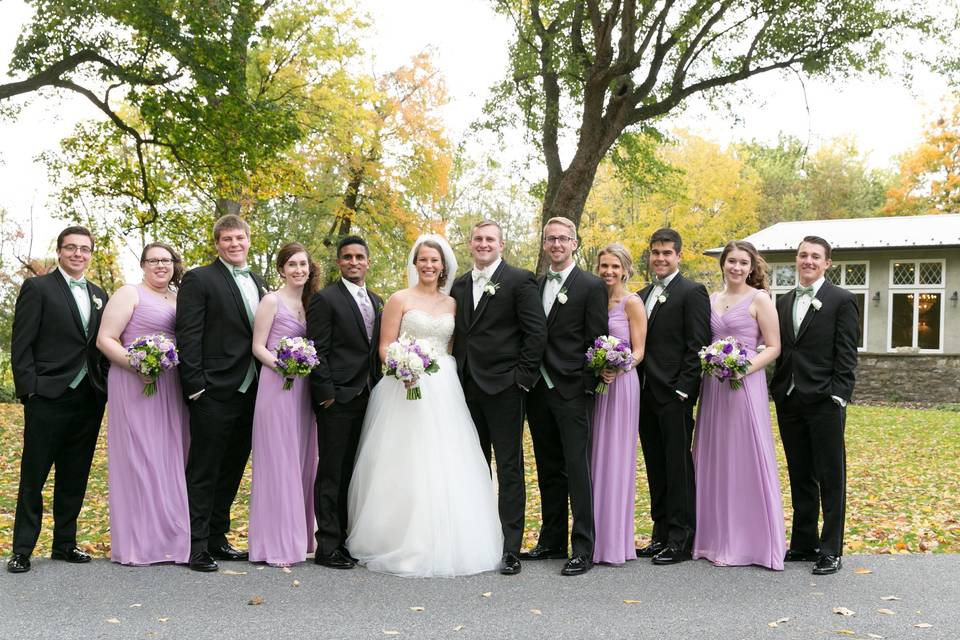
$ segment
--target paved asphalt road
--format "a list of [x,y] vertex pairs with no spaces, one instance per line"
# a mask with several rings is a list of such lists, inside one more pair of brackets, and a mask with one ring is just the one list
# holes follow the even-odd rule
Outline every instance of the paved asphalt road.
[[[505,577],[494,573],[454,579],[406,579],[372,573],[365,570],[337,571],[307,564],[285,571],[244,563],[222,563],[220,574],[198,574],[174,565],[131,569],[100,560],[81,567],[34,557],[33,570],[25,575],[0,574],[0,640],[20,639],[139,638],[231,639],[260,638],[330,639],[339,638],[697,638],[782,640],[832,638],[960,639],[960,555],[903,555],[899,556],[848,556],[838,576],[812,577],[809,564],[790,564],[782,574],[755,568],[716,568],[703,561],[658,568],[637,560],[621,568],[597,567],[585,576],[565,578],[558,575],[561,561],[525,562],[521,576]],[[832,610],[842,606],[855,614],[843,617]],[[262,604],[247,604],[258,596]]]

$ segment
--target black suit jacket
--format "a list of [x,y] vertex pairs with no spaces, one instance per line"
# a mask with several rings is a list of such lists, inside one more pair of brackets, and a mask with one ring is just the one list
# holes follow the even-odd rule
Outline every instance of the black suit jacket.
[[380,297],[367,289],[368,296],[374,308],[375,322],[372,339],[367,338],[364,322],[358,305],[342,280],[338,280],[310,297],[307,312],[307,337],[313,341],[317,350],[319,363],[310,374],[311,398],[316,405],[333,398],[337,403],[345,403],[359,395],[367,385],[370,378],[378,379],[378,341],[380,316],[383,304]]
[[462,378],[465,368],[483,392],[489,395],[498,394],[515,384],[527,389],[533,388],[539,376],[539,368],[546,343],[546,325],[537,283],[531,272],[513,267],[502,260],[488,284],[497,287],[493,296],[485,291],[474,309],[474,300],[472,270],[454,281],[451,293],[457,304],[453,351]]
[[103,401],[106,395],[106,373],[110,363],[96,347],[96,339],[104,306],[109,296],[99,287],[87,280],[87,293],[91,300],[88,333],[84,333],[80,312],[69,286],[58,268],[49,273],[24,280],[16,302],[12,329],[11,350],[11,363],[17,397],[24,401],[31,393],[46,398],[56,398],[63,394],[86,362],[88,380]]
[[805,402],[812,402],[835,396],[850,401],[854,389],[859,337],[859,310],[853,293],[824,281],[815,298],[822,302],[819,311],[811,304],[795,335],[793,325],[793,308],[796,292],[790,291],[777,300],[782,346],[770,384],[771,393],[776,402],[784,401],[792,380],[799,398]]
[[[259,363],[252,354],[252,328],[240,290],[232,273],[218,258],[209,265],[192,269],[184,275],[178,294],[175,329],[180,359],[178,369],[184,395],[188,397],[203,389],[214,399],[226,401],[238,390],[246,375],[252,358],[259,372]],[[259,275],[251,273],[261,299],[266,291],[266,283]]]
[[[543,359],[543,365],[559,394],[567,400],[587,391],[592,393],[598,383],[595,374],[586,367],[585,353],[597,337],[609,333],[607,308],[608,297],[605,285],[599,278],[574,266],[560,290],[567,296],[566,302],[555,301],[546,319],[547,331],[547,342]],[[543,275],[539,280],[539,297],[542,312],[542,297],[546,280]]]
[[[678,390],[686,394],[691,405],[695,402],[699,393],[701,380],[701,366],[698,353],[701,348],[711,343],[710,314],[710,303],[709,296],[704,286],[677,273],[667,286],[663,294],[667,297],[664,302],[657,302],[648,318],[644,360],[640,366],[644,380],[644,389],[651,394],[658,403],[663,404],[676,400]],[[648,285],[638,292],[644,304],[653,286]]]

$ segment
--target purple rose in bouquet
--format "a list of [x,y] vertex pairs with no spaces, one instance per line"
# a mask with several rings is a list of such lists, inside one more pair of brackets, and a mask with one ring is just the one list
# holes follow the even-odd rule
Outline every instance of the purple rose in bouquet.
[[157,334],[137,337],[127,348],[128,360],[131,367],[140,375],[152,379],[144,386],[143,395],[149,397],[156,393],[156,378],[162,373],[176,367],[179,363],[178,351],[174,342],[163,334]]
[[422,375],[431,374],[439,370],[438,359],[431,346],[428,342],[415,340],[403,334],[399,339],[388,346],[383,370],[384,375],[393,377],[409,385],[407,389],[406,398],[410,400],[422,399],[421,391],[417,383]]
[[[592,345],[586,352],[587,367],[598,376],[604,371],[628,371],[634,365],[634,357],[632,352],[625,342],[614,336],[605,335],[597,337]],[[601,379],[594,391],[599,394],[607,393],[609,385]]]
[[292,389],[295,378],[308,376],[313,368],[319,364],[317,353],[313,341],[302,337],[282,337],[273,351],[276,359],[274,365],[276,369],[284,378],[283,389],[288,390]]
[[722,381],[728,381],[731,389],[739,389],[743,383],[742,377],[748,372],[751,363],[747,356],[747,351],[744,345],[731,336],[717,340],[699,351],[702,371],[706,374],[714,377]]

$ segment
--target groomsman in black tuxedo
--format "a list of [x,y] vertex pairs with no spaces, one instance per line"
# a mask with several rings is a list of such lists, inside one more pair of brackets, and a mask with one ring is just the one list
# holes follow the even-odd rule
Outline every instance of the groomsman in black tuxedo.
[[357,236],[346,236],[338,243],[336,260],[342,277],[312,296],[307,308],[307,337],[315,342],[320,364],[310,373],[310,389],[318,430],[319,462],[314,491],[315,509],[317,523],[315,563],[335,569],[352,569],[356,563],[344,546],[348,526],[347,501],[348,487],[353,471],[362,424],[372,386],[378,375],[376,371],[379,319],[383,304],[381,298],[366,288],[365,275],[369,267],[369,250],[365,241]]
[[525,396],[539,376],[539,368],[546,342],[546,324],[536,280],[531,272],[511,266],[501,258],[504,245],[501,226],[493,220],[483,220],[475,225],[471,233],[470,248],[474,261],[473,269],[456,280],[450,292],[457,304],[453,352],[456,359],[467,403],[488,463],[491,459],[491,447],[495,455],[499,493],[499,513],[504,539],[501,574],[516,575],[522,570],[519,555],[524,525],[525,491],[522,448]]
[[654,524],[651,544],[636,551],[638,557],[652,557],[652,563],[660,565],[673,564],[690,559],[696,523],[694,472],[691,451],[694,422],[692,411],[700,390],[701,368],[698,351],[711,342],[709,295],[703,285],[683,277],[679,272],[682,244],[681,236],[673,229],[663,228],[654,232],[650,239],[649,264],[655,276],[654,281],[638,293],[645,303],[648,319],[645,359],[641,365],[642,382],[639,434],[646,467],[651,500],[651,514]]
[[181,364],[178,368],[184,394],[188,399],[191,439],[186,468],[187,489],[191,523],[191,543],[190,568],[197,571],[217,571],[217,560],[246,560],[248,555],[229,544],[226,537],[230,527],[230,510],[237,493],[251,449],[252,421],[260,363],[252,356],[252,324],[257,307],[266,290],[266,282],[257,274],[253,273],[247,263],[250,240],[250,226],[239,216],[228,214],[215,221],[213,232],[218,258],[208,265],[189,270],[184,276],[179,291],[175,325]]
[[[770,386],[776,406],[779,427],[788,467],[793,507],[793,530],[786,561],[816,561],[812,572],[818,575],[833,574],[841,568],[845,511],[845,409],[853,394],[859,337],[859,310],[852,293],[825,281],[824,273],[831,264],[831,246],[822,238],[808,235],[800,244],[795,258],[799,287],[777,299],[782,345]],[[818,523],[821,505],[823,512],[823,527],[818,536]]]
[[543,228],[543,248],[550,258],[550,269],[540,280],[540,298],[547,325],[547,343],[540,371],[541,377],[529,394],[527,415],[533,441],[541,499],[543,520],[537,544],[531,551],[521,554],[521,558],[534,559],[567,558],[568,496],[573,519],[571,538],[572,553],[561,573],[565,575],[580,575],[592,567],[595,534],[589,461],[590,426],[596,377],[586,366],[585,353],[596,337],[608,333],[607,294],[605,286],[599,278],[578,268],[574,263],[573,254],[578,245],[575,225],[568,218],[554,217]]
[[63,230],[57,237],[57,268],[47,274],[25,280],[17,298],[12,328],[11,357],[16,394],[24,406],[23,449],[13,534],[12,554],[6,569],[13,574],[30,571],[30,558],[39,536],[43,511],[42,490],[52,466],[56,466],[53,505],[54,528],[51,558],[74,563],[88,563],[91,557],[76,547],[76,523],[85,494],[88,477],[106,401],[106,374],[108,362],[95,347],[102,311],[108,297],[102,289],[83,278],[94,248],[93,238],[85,227],[72,226]]

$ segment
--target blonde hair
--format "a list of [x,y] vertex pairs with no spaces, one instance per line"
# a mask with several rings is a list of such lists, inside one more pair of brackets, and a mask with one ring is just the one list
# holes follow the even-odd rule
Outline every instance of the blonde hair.
[[567,227],[571,233],[572,238],[576,240],[577,238],[577,231],[576,226],[573,221],[565,217],[559,216],[555,216],[547,220],[543,228],[543,232],[545,235],[547,226],[554,224],[561,225]]
[[599,271],[600,261],[603,256],[608,254],[617,258],[620,262],[624,270],[623,281],[626,282],[634,275],[633,265],[633,261],[628,250],[622,245],[618,243],[612,243],[607,245],[597,253],[596,271]]

